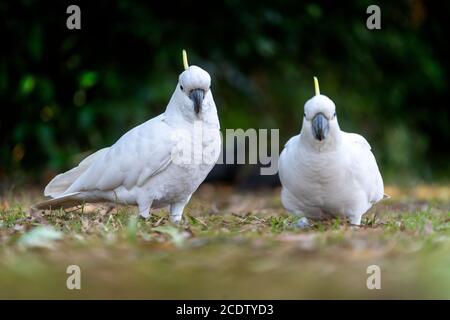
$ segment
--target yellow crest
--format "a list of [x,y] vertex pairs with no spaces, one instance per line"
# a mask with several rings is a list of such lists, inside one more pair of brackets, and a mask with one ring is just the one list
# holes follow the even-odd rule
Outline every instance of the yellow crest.
[[319,84],[317,77],[314,76],[314,82],[315,94],[316,96],[320,95],[320,91]]
[[186,71],[189,68],[187,56],[186,50],[183,49],[182,52],[182,56],[184,68]]

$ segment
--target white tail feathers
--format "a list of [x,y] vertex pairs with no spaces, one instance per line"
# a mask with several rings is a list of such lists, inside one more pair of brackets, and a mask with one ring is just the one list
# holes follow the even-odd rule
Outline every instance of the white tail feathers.
[[53,198],[61,196],[75,181],[79,176],[85,172],[94,161],[96,159],[100,156],[104,154],[110,148],[103,148],[85,158],[78,166],[64,173],[60,174],[53,178],[50,182],[46,187],[44,191],[44,195],[47,196],[53,197]]
[[72,193],[58,197],[45,201],[42,202],[32,206],[31,208],[35,210],[55,209],[72,207],[77,205],[80,204],[81,200],[76,196],[80,194],[80,192],[74,192],[76,193]]
[[65,192],[77,178],[86,170],[78,166],[64,173],[60,174],[53,178],[50,182],[46,187],[44,191],[44,196],[57,197]]

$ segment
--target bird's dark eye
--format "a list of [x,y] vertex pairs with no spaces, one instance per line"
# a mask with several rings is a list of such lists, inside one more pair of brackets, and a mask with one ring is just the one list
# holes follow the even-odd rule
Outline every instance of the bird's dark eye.
[[304,117],[306,118],[306,113],[304,113]]
[[183,92],[184,89],[182,85],[180,85],[180,88]]
[[336,113],[335,111],[333,117],[336,117]]

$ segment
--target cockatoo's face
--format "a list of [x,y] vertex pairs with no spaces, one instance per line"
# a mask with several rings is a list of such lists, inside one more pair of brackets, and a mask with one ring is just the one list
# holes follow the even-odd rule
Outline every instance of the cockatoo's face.
[[304,117],[303,121],[302,134],[304,134],[318,142],[324,142],[328,140],[330,136],[333,137],[340,131],[336,116],[336,108],[334,102],[326,96],[318,94],[306,102],[304,108]]
[[182,104],[182,112],[186,114],[190,119],[194,115],[201,113],[205,104],[211,97],[210,89],[211,81],[210,75],[205,71],[199,67],[193,65],[180,74],[178,86],[177,90],[183,102]]

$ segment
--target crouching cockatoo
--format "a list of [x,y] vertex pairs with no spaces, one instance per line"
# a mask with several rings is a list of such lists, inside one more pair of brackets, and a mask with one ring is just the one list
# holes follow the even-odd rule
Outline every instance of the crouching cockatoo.
[[348,219],[351,224],[360,225],[362,216],[376,203],[383,199],[384,193],[383,181],[369,143],[359,134],[342,132],[337,120],[335,103],[326,96],[320,94],[318,80],[314,77],[316,95],[305,103],[302,129],[299,135],[292,137],[286,144],[281,154],[279,164],[279,174],[282,185],[281,198],[283,206],[290,212],[302,217],[302,221],[307,224],[306,218],[317,219],[323,219],[340,216]]
[[130,130],[111,146],[100,150],[86,158],[76,167],[55,177],[46,187],[44,193],[54,199],[37,204],[32,208],[41,209],[68,207],[87,202],[107,202],[137,205],[141,217],[149,217],[151,208],[170,206],[170,219],[174,222],[180,222],[185,207],[192,195],[210,171],[218,159],[221,147],[220,127],[216,107],[210,87],[211,79],[207,72],[196,66],[188,66],[186,53],[183,49],[183,61],[185,70],[180,74],[178,83],[164,113]]

